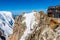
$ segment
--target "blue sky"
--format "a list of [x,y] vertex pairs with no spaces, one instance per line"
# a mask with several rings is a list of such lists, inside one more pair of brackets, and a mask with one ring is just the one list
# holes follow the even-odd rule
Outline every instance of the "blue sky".
[[46,11],[49,5],[50,6],[60,5],[60,0],[0,0],[0,11],[9,11],[13,12],[13,14],[17,15],[21,13],[22,12],[31,12],[33,10],[39,11],[42,10],[46,12]]

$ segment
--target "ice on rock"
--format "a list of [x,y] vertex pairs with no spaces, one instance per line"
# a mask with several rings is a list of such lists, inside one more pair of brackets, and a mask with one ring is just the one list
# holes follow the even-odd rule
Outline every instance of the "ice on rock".
[[23,16],[27,18],[24,20],[26,23],[26,27],[27,27],[25,31],[20,40],[25,40],[28,35],[29,33],[30,35],[33,31],[30,30],[34,28],[34,24],[36,23],[35,20],[35,16],[33,15],[37,12],[30,12],[32,13],[27,13]]

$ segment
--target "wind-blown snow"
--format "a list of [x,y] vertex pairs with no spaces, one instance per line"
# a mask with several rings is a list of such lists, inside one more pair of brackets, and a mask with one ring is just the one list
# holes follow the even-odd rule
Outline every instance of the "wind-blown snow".
[[30,12],[32,13],[27,13],[23,16],[27,18],[24,20],[26,23],[26,27],[27,27],[24,33],[20,39],[21,40],[25,40],[27,36],[33,32],[31,29],[33,29],[36,22],[35,21],[35,16],[33,15],[37,12]]
[[13,33],[14,20],[12,16],[12,13],[7,11],[0,11],[0,27],[4,32],[6,36],[7,34],[7,36]]

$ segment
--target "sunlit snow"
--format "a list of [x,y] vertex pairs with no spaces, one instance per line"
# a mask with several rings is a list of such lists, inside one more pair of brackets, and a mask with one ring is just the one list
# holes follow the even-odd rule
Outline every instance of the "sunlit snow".
[[24,33],[20,39],[21,40],[25,40],[26,37],[34,31],[32,31],[30,30],[34,28],[34,24],[36,23],[35,20],[35,16],[33,15],[37,12],[30,12],[32,13],[27,13],[23,16],[27,18],[24,20],[26,23],[27,28],[26,29],[24,32]]
[[7,36],[13,33],[13,29],[12,29],[14,25],[14,20],[12,16],[12,13],[7,11],[0,11],[0,27],[4,32],[6,36],[7,34]]

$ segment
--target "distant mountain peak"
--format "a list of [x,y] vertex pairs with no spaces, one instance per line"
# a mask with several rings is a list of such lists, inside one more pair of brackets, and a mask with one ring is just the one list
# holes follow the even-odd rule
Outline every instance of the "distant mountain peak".
[[7,36],[13,33],[14,20],[12,16],[12,13],[8,11],[0,11],[0,27],[4,32],[6,36]]

